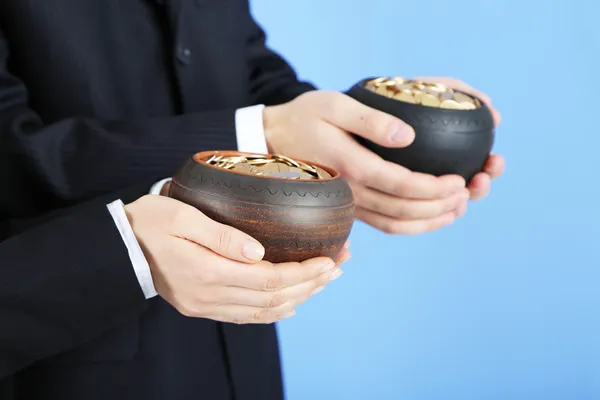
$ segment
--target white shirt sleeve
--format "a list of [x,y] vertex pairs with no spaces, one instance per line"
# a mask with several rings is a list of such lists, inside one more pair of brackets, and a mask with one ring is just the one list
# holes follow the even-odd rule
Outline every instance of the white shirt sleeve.
[[149,265],[143,253],[132,229],[124,209],[124,205],[121,200],[117,200],[107,205],[108,209],[127,248],[132,265],[137,278],[146,299],[152,298],[157,295],[154,285]]
[[[150,267],[144,255],[127,218],[124,208],[124,204],[120,199],[106,205],[127,248],[134,271],[146,299],[156,296],[157,294],[152,277]],[[235,122],[236,136],[238,151],[251,153],[266,154],[268,151],[264,132],[263,117],[264,105],[256,105],[236,110],[235,117]],[[154,195],[160,195],[160,192],[164,185],[172,179],[166,178],[154,184],[151,188],[149,194]]]

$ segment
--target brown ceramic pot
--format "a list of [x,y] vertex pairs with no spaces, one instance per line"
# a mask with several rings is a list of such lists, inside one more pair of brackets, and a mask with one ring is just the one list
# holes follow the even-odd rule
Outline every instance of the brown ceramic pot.
[[335,171],[325,166],[309,163],[322,168],[332,175],[331,179],[317,180],[299,180],[262,176],[232,171],[210,165],[204,162],[216,153],[225,156],[248,155],[237,151],[209,151],[196,154],[185,162],[175,173],[170,188],[170,197],[194,206],[210,218],[243,231],[261,242],[266,251],[264,259],[276,263],[294,261],[298,262],[321,256],[335,258],[342,248],[350,233],[354,218],[354,200],[348,183]]

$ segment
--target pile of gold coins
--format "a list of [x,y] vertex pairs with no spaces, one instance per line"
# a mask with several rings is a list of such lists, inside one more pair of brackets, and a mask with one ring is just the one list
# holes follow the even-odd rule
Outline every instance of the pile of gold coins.
[[298,161],[282,155],[240,155],[232,156],[214,155],[205,162],[208,164],[217,167],[255,175],[290,179],[305,180],[312,180],[327,179],[332,177],[330,174],[321,168]]
[[440,83],[430,83],[413,80],[409,80],[399,77],[394,78],[380,77],[369,81],[365,83],[365,88],[380,95],[402,101],[432,107],[459,110],[472,110],[482,107],[479,100],[464,93],[452,89]]

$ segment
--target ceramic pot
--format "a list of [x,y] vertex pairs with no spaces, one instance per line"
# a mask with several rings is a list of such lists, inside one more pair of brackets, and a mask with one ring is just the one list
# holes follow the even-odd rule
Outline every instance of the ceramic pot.
[[493,117],[488,107],[484,104],[479,108],[472,110],[455,110],[431,107],[400,101],[377,94],[365,88],[364,84],[373,78],[368,78],[357,83],[346,92],[350,97],[368,106],[398,117],[414,128],[416,136],[414,142],[406,148],[387,148],[360,137],[355,138],[363,145],[385,159],[403,166],[412,171],[425,173],[437,176],[457,173],[469,182],[474,175],[482,170],[488,158],[494,142],[494,124]]
[[330,168],[303,160],[299,160],[319,167],[331,174],[332,178],[320,180],[297,180],[257,175],[229,170],[207,164],[207,160],[214,155],[233,156],[249,154],[235,151],[208,151],[196,154],[184,162],[174,175],[170,188],[169,196],[195,207],[212,219],[243,231],[259,241],[265,248],[265,260],[275,263],[295,261],[300,262],[314,257],[325,256],[334,259],[342,249],[350,233],[354,219],[354,200],[348,183],[335,171]]

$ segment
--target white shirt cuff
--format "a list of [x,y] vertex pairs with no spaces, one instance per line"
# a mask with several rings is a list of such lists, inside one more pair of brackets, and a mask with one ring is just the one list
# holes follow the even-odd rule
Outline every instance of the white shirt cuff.
[[124,205],[121,200],[117,200],[107,205],[109,211],[126,246],[138,281],[146,299],[156,296],[157,292],[154,286],[149,265],[144,255],[132,229],[124,209]]
[[250,153],[267,154],[268,150],[264,132],[263,115],[264,105],[256,105],[236,110],[235,117],[235,126],[238,151]]

